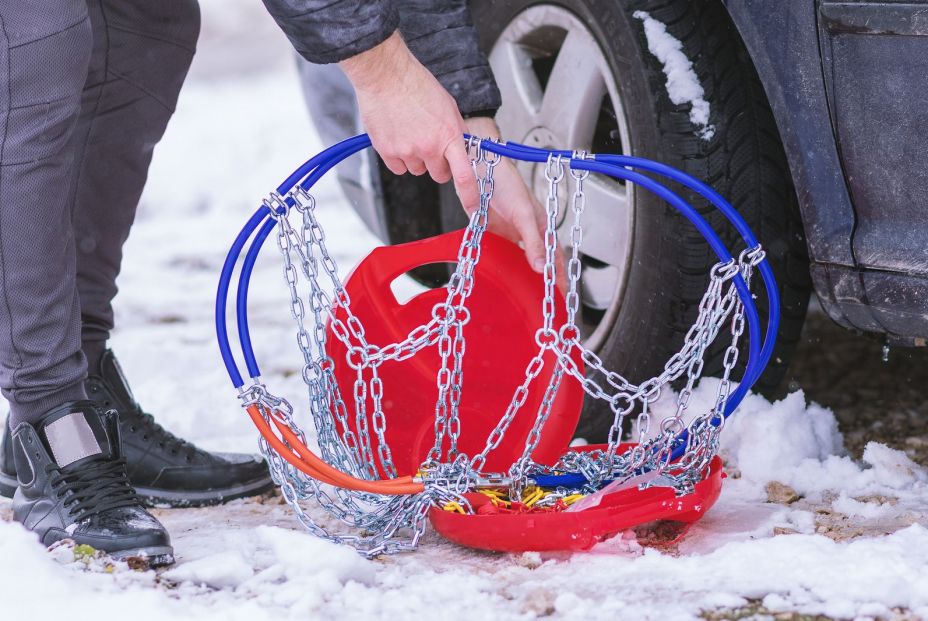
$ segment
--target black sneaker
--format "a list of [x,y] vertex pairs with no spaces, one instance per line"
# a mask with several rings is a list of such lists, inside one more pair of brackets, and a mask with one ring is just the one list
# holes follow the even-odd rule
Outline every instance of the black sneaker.
[[89,376],[85,385],[89,398],[105,409],[114,408],[119,414],[119,423],[123,452],[127,459],[129,478],[139,495],[152,504],[177,507],[215,505],[239,498],[261,494],[271,490],[273,485],[266,463],[260,456],[243,454],[209,453],[167,431],[139,406],[133,396],[116,358],[110,349],[103,354],[98,372]]
[[68,402],[50,411],[36,424],[22,423],[17,426],[10,442],[18,478],[18,487],[13,499],[14,519],[37,534],[42,544],[49,546],[65,538],[101,550],[118,559],[134,556],[145,557],[153,567],[173,563],[173,551],[168,533],[158,521],[146,511],[127,478],[125,459],[120,455],[118,429],[115,412],[102,413],[91,401]]
[[[259,456],[240,454],[209,453],[167,431],[139,406],[135,400],[113,353],[108,349],[103,355],[97,372],[89,376],[85,384],[88,397],[104,410],[113,409],[117,411],[123,454],[127,460],[129,479],[139,495],[149,506],[194,507],[220,504],[234,499],[262,494],[271,490],[273,485],[266,463]],[[5,436],[0,448],[0,493],[10,498],[16,483],[16,472],[5,447],[8,440]],[[10,433],[7,425],[5,435]]]

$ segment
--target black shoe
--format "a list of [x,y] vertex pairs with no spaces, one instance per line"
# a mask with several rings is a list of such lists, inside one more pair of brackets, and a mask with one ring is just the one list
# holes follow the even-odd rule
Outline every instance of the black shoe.
[[114,408],[119,414],[119,423],[123,451],[128,463],[129,477],[138,494],[153,504],[177,507],[215,505],[239,498],[265,493],[274,487],[266,464],[260,456],[241,454],[209,453],[174,435],[159,425],[150,414],[144,412],[134,398],[113,352],[107,349],[103,354],[97,373],[90,375],[85,385],[89,398],[105,409]]
[[[144,412],[135,400],[113,353],[108,350],[103,354],[98,372],[90,375],[85,385],[89,398],[104,410],[115,409],[119,415],[119,429],[122,440],[122,451],[127,461],[129,478],[139,495],[149,506],[194,507],[220,504],[234,499],[261,494],[271,490],[273,485],[266,463],[260,457],[251,455],[209,453],[173,435],[158,424],[151,415]],[[16,473],[4,445],[0,443],[0,493],[10,498],[16,483]],[[7,425],[5,436],[10,433]]]
[[37,534],[42,544],[48,546],[63,539],[71,539],[77,544],[85,544],[119,559],[134,556],[146,557],[152,567],[173,563],[173,551],[168,533],[158,521],[146,511],[130,484],[126,471],[126,463],[119,450],[118,427],[114,411],[103,414],[91,401],[68,402],[50,411],[37,424],[21,423],[15,428],[11,443],[18,479],[18,487],[13,499],[14,519]]

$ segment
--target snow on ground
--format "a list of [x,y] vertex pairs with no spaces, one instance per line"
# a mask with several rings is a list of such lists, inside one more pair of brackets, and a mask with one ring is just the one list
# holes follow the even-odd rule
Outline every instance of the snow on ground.
[[651,17],[649,13],[640,10],[633,13],[633,17],[642,21],[649,50],[663,65],[663,71],[666,76],[666,89],[671,102],[677,105],[691,103],[690,122],[699,127],[698,136],[707,142],[716,134],[714,125],[709,124],[710,114],[710,105],[704,98],[704,90],[693,68],[693,64],[683,51],[683,43],[668,33],[665,24]]
[[[429,532],[418,552],[368,562],[351,551],[307,536],[278,497],[236,502],[221,508],[155,511],[172,532],[178,563],[160,574],[99,561],[75,563],[68,549],[44,552],[31,535],[9,521],[9,503],[0,503],[0,595],[5,619],[132,617],[136,619],[339,619],[467,616],[499,619],[558,618],[693,619],[706,610],[725,618],[789,611],[843,618],[894,618],[896,608],[913,618],[928,617],[928,473],[899,452],[875,443],[868,446],[861,464],[846,456],[833,414],[796,392],[778,404],[750,395],[723,433],[728,475],[720,501],[678,546],[668,549],[642,548],[629,533],[578,555],[498,555],[459,548]],[[263,195],[320,146],[305,116],[286,45],[255,3],[222,4],[205,2],[204,42],[172,125],[158,149],[138,222],[126,250],[114,343],[138,397],[166,426],[211,449],[254,451],[257,437],[240,408],[220,363],[212,329],[213,291],[227,245]],[[257,352],[269,385],[301,404],[300,368],[278,262],[270,250],[255,272],[251,309]],[[375,244],[331,182],[317,192],[321,217],[337,262],[345,270]],[[710,379],[692,397],[694,408],[712,402],[716,390]],[[671,395],[656,408],[672,408]]]

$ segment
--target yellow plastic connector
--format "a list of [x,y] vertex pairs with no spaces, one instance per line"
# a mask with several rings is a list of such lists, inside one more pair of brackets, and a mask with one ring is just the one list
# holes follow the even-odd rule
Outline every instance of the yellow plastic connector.
[[465,514],[463,507],[457,502],[452,501],[447,503],[443,506],[443,510],[457,513],[461,514]]

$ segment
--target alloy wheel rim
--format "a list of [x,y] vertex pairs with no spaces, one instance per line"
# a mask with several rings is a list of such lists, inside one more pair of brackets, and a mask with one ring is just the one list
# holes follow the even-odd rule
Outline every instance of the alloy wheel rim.
[[[490,52],[489,60],[502,94],[502,105],[496,117],[504,138],[537,147],[579,149],[590,151],[630,153],[628,124],[614,74],[592,32],[570,11],[556,5],[544,4],[530,7],[516,16],[502,32]],[[581,309],[578,321],[586,346],[596,351],[603,347],[617,318],[630,265],[636,196],[631,186],[592,175],[584,183],[586,202],[582,222],[584,233],[581,249]],[[517,166],[526,183],[543,202],[548,190],[543,164],[521,163]],[[566,184],[561,184],[562,213],[558,216],[558,233],[562,243],[568,239],[571,222]]]

